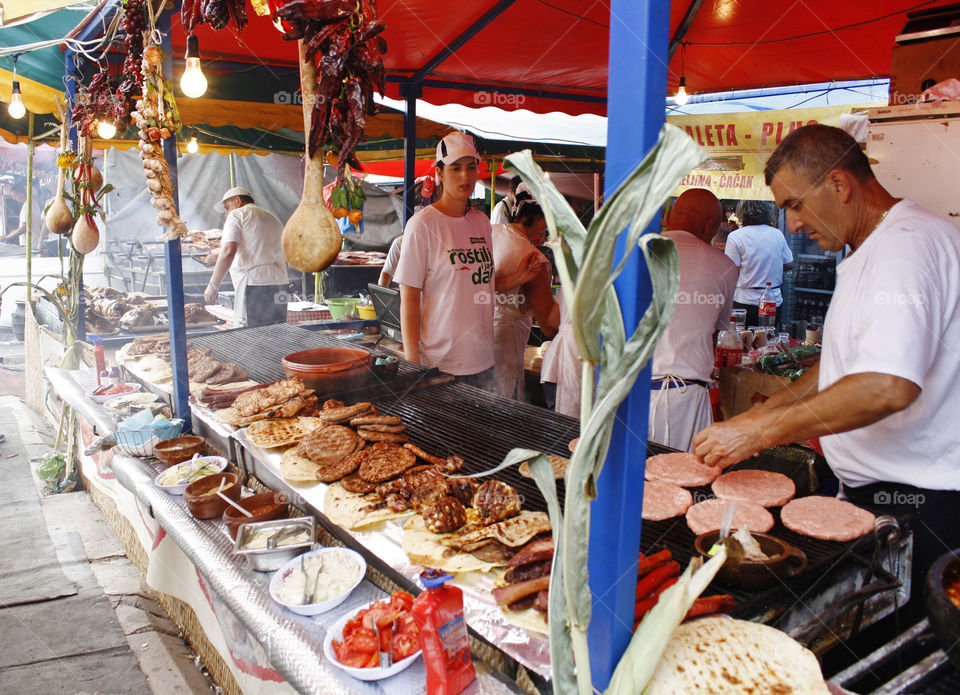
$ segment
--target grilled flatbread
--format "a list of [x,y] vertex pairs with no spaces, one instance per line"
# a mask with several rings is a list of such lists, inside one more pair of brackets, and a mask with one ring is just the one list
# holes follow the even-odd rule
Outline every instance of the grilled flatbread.
[[708,617],[680,625],[673,633],[660,661],[645,691],[646,695],[685,695],[695,692],[710,692],[719,695],[747,693],[802,693],[810,695],[828,695],[829,691],[816,658],[812,653],[780,630],[758,623],[726,618],[712,618]]
[[262,448],[274,448],[294,444],[313,430],[325,424],[320,419],[309,417],[298,417],[287,419],[271,419],[254,422],[247,429],[246,436],[251,443]]
[[[559,456],[550,454],[548,459],[553,469],[554,479],[563,479],[568,465],[570,461],[569,458]],[[518,471],[520,475],[528,478],[532,478],[529,467],[529,462],[525,461],[520,464]]]
[[320,469],[319,465],[311,460],[298,454],[295,448],[290,448],[282,455],[279,467],[280,473],[283,478],[289,482],[318,482],[317,473]]
[[331,522],[343,528],[353,530],[367,527],[386,520],[402,518],[413,514],[412,510],[401,512],[393,512],[378,495],[374,494],[363,495],[349,492],[339,483],[333,483],[328,487],[324,500],[323,512]]
[[[454,534],[434,534],[427,529],[422,518],[418,515],[411,518],[404,525],[402,545],[412,564],[441,569],[453,573],[459,573],[476,571],[487,572],[504,564],[484,561],[468,553],[456,550],[443,544],[443,540]],[[468,519],[476,517],[472,510],[468,509]]]
[[509,547],[519,548],[527,543],[535,536],[544,532],[551,531],[549,516],[543,512],[522,511],[519,515],[495,524],[484,526],[468,525],[462,529],[442,539],[441,544],[454,548],[468,551],[480,546],[489,541],[495,540]]

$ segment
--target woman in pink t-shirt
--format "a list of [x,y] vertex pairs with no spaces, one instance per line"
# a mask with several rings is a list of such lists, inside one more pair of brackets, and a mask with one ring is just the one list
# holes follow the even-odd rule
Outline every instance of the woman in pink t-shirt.
[[407,223],[402,250],[394,279],[400,285],[401,301],[401,326],[405,357],[410,361],[439,369],[482,388],[492,389],[494,357],[493,336],[493,289],[494,267],[489,219],[482,213],[469,207],[469,200],[479,176],[479,156],[471,136],[455,131],[442,139],[437,148],[437,169],[443,185],[442,198],[414,215]]

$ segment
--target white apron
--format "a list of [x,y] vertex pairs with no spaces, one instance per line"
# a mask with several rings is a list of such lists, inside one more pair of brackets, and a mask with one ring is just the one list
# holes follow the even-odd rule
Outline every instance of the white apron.
[[683,451],[691,451],[693,437],[700,431],[713,423],[712,411],[708,389],[696,384],[679,385],[669,388],[672,377],[667,377],[664,381],[651,384],[648,426],[648,437],[651,441]]

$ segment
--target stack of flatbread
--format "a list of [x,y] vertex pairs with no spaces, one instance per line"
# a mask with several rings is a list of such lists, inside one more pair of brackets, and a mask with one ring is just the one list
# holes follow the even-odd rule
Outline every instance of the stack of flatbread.
[[314,417],[296,417],[284,419],[269,419],[256,421],[247,427],[246,436],[249,441],[256,446],[263,448],[278,448],[296,444],[316,428],[324,425],[321,419]]

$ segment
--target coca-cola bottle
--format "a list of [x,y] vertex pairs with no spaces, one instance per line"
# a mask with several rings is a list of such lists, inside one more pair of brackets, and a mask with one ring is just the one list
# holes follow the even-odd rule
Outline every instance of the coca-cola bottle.
[[737,317],[734,313],[730,318],[730,324],[728,328],[720,331],[718,335],[715,350],[715,372],[719,372],[720,368],[740,365],[743,358],[743,342],[737,329]]
[[768,280],[759,301],[758,311],[759,317],[758,322],[760,326],[775,326],[776,322],[776,303],[772,293],[771,283]]

